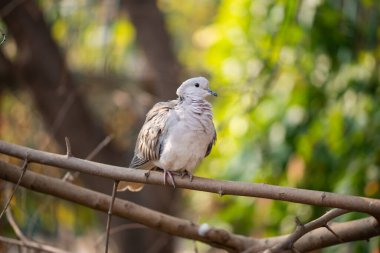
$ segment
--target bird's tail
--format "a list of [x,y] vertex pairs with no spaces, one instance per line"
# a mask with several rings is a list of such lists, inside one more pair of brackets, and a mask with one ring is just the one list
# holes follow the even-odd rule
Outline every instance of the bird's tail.
[[117,190],[118,192],[123,191],[124,191],[128,190],[132,192],[137,192],[142,190],[144,186],[144,184],[140,183],[130,182],[124,181],[120,181],[118,185]]

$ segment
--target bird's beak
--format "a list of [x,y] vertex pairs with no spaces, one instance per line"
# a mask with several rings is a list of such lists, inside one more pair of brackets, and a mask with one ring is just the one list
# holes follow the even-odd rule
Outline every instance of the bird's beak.
[[207,90],[211,95],[215,96],[218,96],[217,93],[209,89]]

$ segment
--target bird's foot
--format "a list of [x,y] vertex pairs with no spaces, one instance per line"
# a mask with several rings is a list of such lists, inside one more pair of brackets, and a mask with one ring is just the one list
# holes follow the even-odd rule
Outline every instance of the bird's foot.
[[184,178],[185,176],[189,176],[190,182],[192,182],[193,178],[192,172],[191,174],[189,171],[185,170],[180,173],[181,178]]
[[150,169],[144,173],[146,179],[148,179],[152,170],[156,169],[154,168],[152,168]]
[[172,182],[173,187],[174,189],[176,188],[176,184],[175,183],[174,178],[171,171],[167,170],[164,169],[164,185],[166,185],[166,175],[168,175]]

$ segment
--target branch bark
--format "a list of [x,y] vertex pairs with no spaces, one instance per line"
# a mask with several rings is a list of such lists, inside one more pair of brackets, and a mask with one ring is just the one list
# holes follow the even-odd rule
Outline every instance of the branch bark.
[[[161,213],[138,205],[134,203],[116,198],[114,204],[113,213],[119,217],[123,217],[151,228],[173,235],[194,240],[201,241],[215,247],[223,248],[231,252],[241,252],[249,248],[251,252],[261,252],[287,240],[288,236],[281,236],[270,238],[259,239],[233,234],[221,229],[209,228],[201,231],[201,226],[192,222]],[[21,186],[36,191],[48,194],[70,201],[107,213],[111,200],[110,196],[77,186],[71,184],[58,179],[52,178],[29,171],[27,171],[24,176],[21,182]],[[331,224],[331,228],[339,235],[340,240],[328,230],[324,228],[317,229],[307,234],[295,243],[295,247],[303,252],[332,245],[350,241],[366,239],[380,235],[380,228],[375,219],[371,217],[350,222]],[[23,171],[16,166],[0,161],[0,178],[16,183]]]
[[[217,229],[210,229],[206,236],[200,236],[198,232],[199,230],[199,225],[186,220],[170,216],[138,205],[132,202],[116,198],[113,207],[113,214],[161,231],[174,235],[190,239],[202,241],[211,245],[230,250],[243,248],[246,243],[251,240],[241,236],[232,235],[226,231]],[[110,196],[67,183],[61,180],[41,175],[27,170],[20,185],[32,190],[45,193],[70,201],[107,213],[111,200]],[[21,172],[17,167],[0,161],[0,178],[13,182],[17,182]]]
[[[306,224],[301,224],[297,222],[297,226],[295,231],[291,234],[281,243],[275,246],[274,248],[267,250],[267,253],[278,253],[283,252],[287,250],[291,250],[295,248],[294,244],[303,236],[313,230],[323,227],[325,227],[341,241],[343,241],[334,231],[329,229],[330,227],[326,224],[333,219],[344,214],[348,213],[348,211],[340,209],[333,209],[328,212],[320,217]],[[249,253],[249,251],[243,253]]]
[[[175,176],[176,186],[179,188],[183,188],[216,193],[220,195],[233,195],[265,198],[326,207],[337,208],[371,214],[376,217],[380,216],[380,200],[376,199],[312,190],[301,189],[265,184],[219,180],[196,177],[191,181],[186,178]],[[28,153],[28,161],[57,167],[92,175],[108,178],[114,180],[120,180],[150,184],[164,185],[161,172],[152,171],[147,179],[145,173],[146,171],[103,164],[57,154],[45,152],[21,146],[0,141],[0,153],[24,159]]]

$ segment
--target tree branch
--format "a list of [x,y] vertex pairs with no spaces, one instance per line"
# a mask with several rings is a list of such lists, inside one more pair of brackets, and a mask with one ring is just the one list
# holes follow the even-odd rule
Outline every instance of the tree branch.
[[7,209],[18,187],[20,183],[22,178],[24,175],[28,165],[28,154],[27,154],[22,167],[22,172],[19,178],[19,179],[13,189],[12,192],[8,198],[8,200],[5,205],[1,213],[0,214],[0,219],[1,219],[4,213]]
[[[294,243],[298,240],[303,236],[311,231],[315,230],[315,229],[327,226],[327,223],[333,219],[349,212],[347,210],[337,209],[332,209],[320,217],[306,224],[301,224],[297,221],[297,226],[295,231],[291,234],[281,243],[277,245],[272,249],[269,250],[268,253],[277,253],[282,252],[286,250],[290,250],[294,249]],[[334,232],[333,233],[341,242],[341,238]],[[249,253],[250,251],[245,252]]]
[[[209,227],[200,231],[202,226],[186,220],[170,216],[138,205],[128,201],[116,198],[114,204],[113,214],[117,216],[126,218],[130,220],[154,229],[173,235],[185,238],[204,242],[212,246],[222,248],[232,252],[240,252],[250,248],[251,252],[260,252],[281,243],[286,240],[287,236],[281,236],[270,238],[259,239],[233,234],[221,229],[217,229]],[[32,190],[48,194],[98,210],[107,213],[111,201],[110,196],[70,184],[59,179],[52,178],[29,171],[27,171],[24,176],[21,182],[22,186]],[[367,239],[380,234],[380,227],[373,217],[364,219],[342,223],[331,224],[330,226],[340,238],[346,242],[357,240]],[[307,234],[301,238],[295,243],[295,247],[303,252],[304,251],[320,248],[341,243],[341,240],[324,228],[319,228]],[[21,170],[15,166],[0,161],[0,178],[16,183],[19,178]]]
[[119,183],[119,181],[115,180],[113,186],[112,194],[111,198],[111,202],[110,202],[108,211],[107,216],[106,233],[105,249],[105,253],[108,253],[109,238],[111,225],[111,221],[113,209],[114,201],[115,200],[117,191],[117,187]]
[[[35,242],[29,239],[24,235],[14,219],[10,209],[6,209],[6,214],[7,220],[16,235],[19,239],[20,240],[16,240],[8,238],[2,237],[0,235],[0,241],[2,241],[6,243],[17,245],[19,245],[23,247],[31,248],[39,250],[42,250],[46,252],[57,253],[67,253],[69,252],[54,247],[37,242]],[[25,171],[21,172],[24,173]]]
[[[251,241],[251,239],[236,235],[233,235],[224,230],[214,229],[210,229],[205,236],[198,235],[199,225],[193,223],[186,220],[170,216],[138,205],[128,201],[116,198],[113,207],[113,214],[118,216],[123,217],[151,228],[165,232],[174,235],[186,238],[202,241],[211,245],[233,251],[237,249],[243,249],[244,245]],[[111,200],[110,196],[67,183],[59,179],[52,178],[29,171],[27,171],[24,176],[21,185],[32,190],[52,195],[70,201],[107,213]],[[0,161],[0,178],[14,182],[18,180],[21,171],[15,166]]]
[[44,251],[42,252],[59,253],[71,253],[48,245],[46,245],[28,240],[29,241],[22,241],[14,239],[1,236],[0,237],[0,241],[7,244],[16,245],[22,247],[33,249],[38,251],[39,252]]
[[[222,195],[230,195],[247,196],[279,200],[325,207],[336,208],[367,213],[376,217],[380,216],[380,200],[376,199],[325,192],[264,184],[219,180],[196,177],[190,182],[187,178],[183,178],[176,176],[176,187],[216,193]],[[40,151],[25,147],[0,141],[0,153],[24,159],[27,152],[29,155],[29,161],[61,168],[80,172],[107,178],[114,180],[120,180],[150,184],[163,185],[161,172],[152,171],[147,179],[145,175],[145,171],[103,164],[84,160],[77,158]]]

